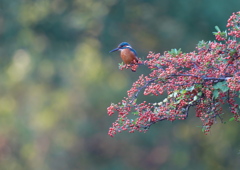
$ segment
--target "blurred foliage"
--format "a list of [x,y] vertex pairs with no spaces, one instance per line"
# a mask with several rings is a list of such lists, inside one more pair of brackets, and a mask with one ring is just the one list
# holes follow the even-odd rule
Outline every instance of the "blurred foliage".
[[114,54],[109,55],[108,51],[114,48],[122,41],[130,42],[138,52],[139,56],[143,58],[151,51],[162,53],[173,48],[180,48],[186,52],[195,50],[195,45],[201,40],[213,40],[214,25],[218,25],[224,31],[226,22],[231,13],[239,10],[240,0],[231,0],[227,2],[223,0],[213,1],[201,0],[129,0],[24,0],[18,1],[0,0],[0,162],[0,170],[34,170],[97,169],[161,169],[236,169],[240,166],[239,157],[239,123],[231,123],[215,125],[210,135],[204,136],[197,124],[202,124],[192,115],[188,120],[171,123],[160,123],[156,125],[146,134],[121,134],[113,138],[107,137],[108,128],[115,119],[107,116],[106,111],[107,106],[122,99],[133,82],[141,74],[145,72],[144,68],[140,68],[135,74],[128,70],[122,71],[118,70],[119,57]]

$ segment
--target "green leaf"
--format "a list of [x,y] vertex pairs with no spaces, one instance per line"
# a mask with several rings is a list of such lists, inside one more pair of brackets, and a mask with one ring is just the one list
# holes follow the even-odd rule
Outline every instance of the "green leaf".
[[225,80],[224,82],[220,82],[216,83],[213,87],[215,89],[219,89],[223,92],[225,92],[229,90],[229,86],[228,88],[227,83]]
[[219,93],[218,90],[214,90],[213,92],[213,96],[215,99],[219,97]]
[[131,119],[131,123],[134,124],[136,124],[137,120],[135,119],[136,120]]
[[202,85],[200,84],[195,84],[195,87],[198,88],[202,88]]
[[125,64],[122,62],[117,64],[120,66],[123,66]]
[[174,91],[173,96],[174,97],[176,97],[178,95],[178,91]]
[[209,43],[204,41],[203,39],[201,42],[200,40],[197,46],[200,48],[204,48],[208,49],[209,47],[208,43],[209,45]]
[[137,98],[135,98],[133,102],[134,103],[136,103],[137,102]]
[[185,89],[184,89],[180,90],[181,95],[182,94],[184,94],[188,91]]
[[178,101],[174,102],[174,104],[178,104],[182,101],[180,100],[176,100]]
[[202,128],[202,132],[204,132],[205,131],[205,127],[203,126]]
[[163,102],[167,102],[168,100],[166,97],[163,101]]
[[180,49],[176,50],[178,49],[170,49],[172,50],[167,52],[172,55],[174,57],[177,55],[182,53],[181,48]]
[[190,86],[192,87],[187,87],[186,90],[189,91],[193,91],[195,88],[195,86]]
[[198,98],[198,96],[194,96],[193,100],[196,101]]
[[231,55],[229,56],[233,56],[236,52],[237,54],[237,50],[235,49],[231,49],[229,53]]
[[216,83],[218,84],[213,85],[214,90],[215,89],[219,89],[219,83],[221,82]]
[[137,115],[139,115],[139,112],[137,111],[133,112],[132,113],[132,114]]
[[216,32],[221,32],[220,28],[217,26],[215,26],[215,29],[218,31]]
[[222,88],[220,88],[222,92],[226,92],[230,89],[229,88],[228,86],[222,86]]
[[228,120],[231,121],[235,120],[235,118],[233,117]]

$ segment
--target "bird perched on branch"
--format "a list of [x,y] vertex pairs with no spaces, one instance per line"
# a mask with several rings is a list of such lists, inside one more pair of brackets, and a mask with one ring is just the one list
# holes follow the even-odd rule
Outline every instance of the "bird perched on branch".
[[[125,64],[134,64],[138,63],[138,59],[136,51],[132,48],[130,44],[126,42],[123,42],[119,44],[118,47],[110,51],[111,54],[111,52],[120,51],[120,56]],[[132,71],[134,71],[133,68]]]

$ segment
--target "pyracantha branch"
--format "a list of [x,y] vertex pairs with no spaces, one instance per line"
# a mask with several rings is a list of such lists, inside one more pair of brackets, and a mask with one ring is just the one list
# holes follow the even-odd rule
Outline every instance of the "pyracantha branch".
[[[232,15],[228,21],[227,27],[229,27],[228,31],[221,32],[217,26],[217,30],[214,34],[217,40],[223,42],[200,41],[197,46],[196,51],[188,53],[184,53],[180,50],[173,49],[173,50],[166,52],[162,55],[160,53],[156,54],[150,52],[146,60],[139,60],[138,64],[130,65],[122,65],[119,69],[128,68],[136,70],[139,65],[143,65],[151,69],[151,73],[147,76],[141,75],[137,81],[133,83],[132,87],[127,93],[128,97],[124,98],[119,104],[112,104],[107,108],[109,116],[118,112],[118,117],[109,130],[109,135],[112,136],[118,132],[125,130],[129,130],[129,132],[133,132],[137,130],[141,132],[149,129],[151,125],[163,120],[168,120],[173,121],[177,119],[183,120],[188,117],[190,108],[194,107],[196,111],[196,117],[199,117],[202,122],[202,131],[207,133],[215,122],[217,117],[222,121],[222,109],[221,105],[225,103],[229,103],[229,108],[233,116],[230,120],[240,121],[240,110],[239,106],[235,101],[239,94],[240,90],[240,44],[237,40],[240,36],[240,11]],[[137,98],[141,91],[145,95],[152,95],[159,96],[166,92],[167,96],[163,101],[159,101],[155,103],[148,103],[145,101],[141,103],[137,103]]]

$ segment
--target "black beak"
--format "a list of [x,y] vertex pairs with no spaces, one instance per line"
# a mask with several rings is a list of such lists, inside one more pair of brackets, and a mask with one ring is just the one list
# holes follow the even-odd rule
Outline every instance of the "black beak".
[[117,49],[114,49],[110,51],[109,52],[109,53],[114,52],[119,50],[119,48],[115,48]]

